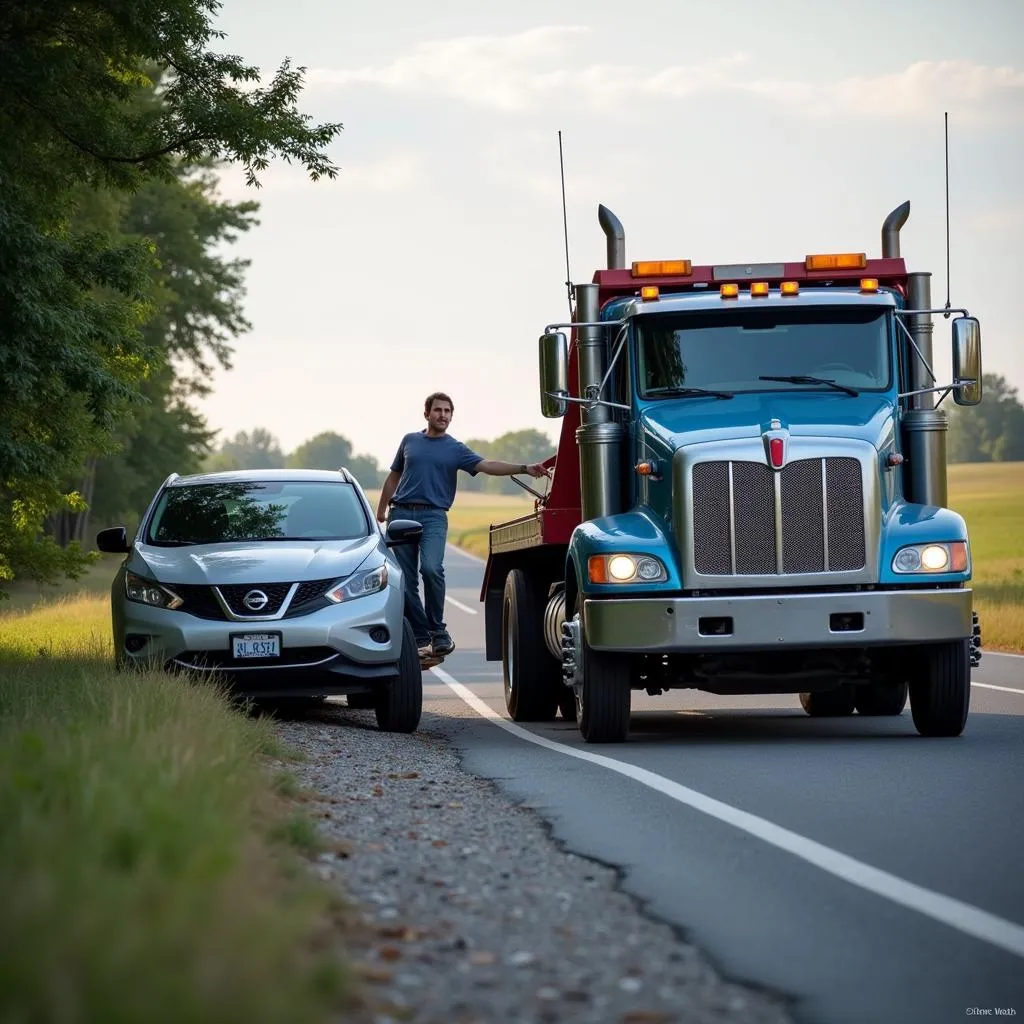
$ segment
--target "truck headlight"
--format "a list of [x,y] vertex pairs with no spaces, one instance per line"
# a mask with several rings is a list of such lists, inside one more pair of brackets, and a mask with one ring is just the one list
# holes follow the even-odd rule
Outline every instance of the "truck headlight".
[[593,555],[588,560],[588,576],[591,583],[660,582],[667,579],[667,573],[662,562],[653,556],[624,553]]
[[154,607],[172,610],[179,608],[184,602],[180,596],[153,580],[147,579],[131,572],[125,572],[125,592],[128,600]]
[[967,544],[964,540],[954,542],[921,544],[904,547],[897,552],[892,563],[892,571],[901,574],[922,573],[965,572],[968,564]]
[[382,591],[387,586],[388,580],[387,564],[384,564],[376,568],[355,573],[350,577],[337,584],[331,589],[327,591],[325,596],[334,603],[339,603]]

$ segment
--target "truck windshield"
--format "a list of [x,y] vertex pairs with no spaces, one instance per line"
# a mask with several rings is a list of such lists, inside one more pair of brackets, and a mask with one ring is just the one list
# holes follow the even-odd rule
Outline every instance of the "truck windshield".
[[886,310],[875,306],[734,309],[725,311],[643,315],[637,318],[638,385],[643,398],[677,398],[682,389],[703,389],[718,392],[785,390],[835,390],[838,384],[846,393],[886,389],[890,382],[889,328]]

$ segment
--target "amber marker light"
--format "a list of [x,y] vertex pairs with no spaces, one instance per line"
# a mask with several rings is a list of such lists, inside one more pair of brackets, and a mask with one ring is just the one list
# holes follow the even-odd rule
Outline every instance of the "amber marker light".
[[849,269],[863,269],[866,265],[866,253],[834,253],[832,254],[814,254],[806,256],[805,266],[808,271],[838,270]]

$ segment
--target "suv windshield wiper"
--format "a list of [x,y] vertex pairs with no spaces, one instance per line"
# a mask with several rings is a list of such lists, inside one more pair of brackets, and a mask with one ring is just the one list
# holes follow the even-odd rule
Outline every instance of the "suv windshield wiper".
[[694,387],[665,386],[646,389],[644,397],[659,395],[684,397],[695,396],[709,396],[721,399],[730,399],[735,396],[732,392]]
[[826,385],[854,397],[858,397],[860,392],[853,388],[839,383],[832,379],[800,375],[792,375],[788,376],[759,376],[759,380],[814,385]]
[[168,547],[187,546],[193,546],[199,542],[194,541],[171,539],[167,539],[165,540],[151,540],[147,542],[154,546]]

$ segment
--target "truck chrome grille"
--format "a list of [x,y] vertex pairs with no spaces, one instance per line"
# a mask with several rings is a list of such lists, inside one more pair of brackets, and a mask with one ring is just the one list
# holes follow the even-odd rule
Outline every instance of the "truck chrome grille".
[[864,500],[860,461],[847,456],[794,460],[776,474],[763,463],[748,461],[699,462],[692,468],[694,568],[702,575],[763,575],[853,571],[865,567]]

